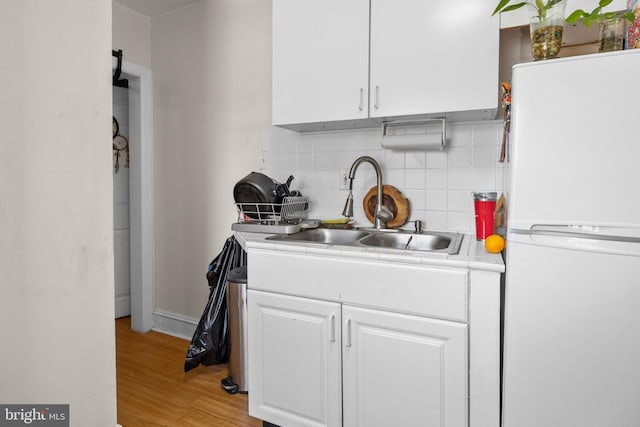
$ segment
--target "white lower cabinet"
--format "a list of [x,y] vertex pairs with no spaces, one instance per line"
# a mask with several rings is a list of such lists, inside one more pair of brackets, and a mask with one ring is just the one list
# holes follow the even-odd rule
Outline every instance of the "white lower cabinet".
[[249,309],[249,350],[250,415],[284,427],[303,426],[343,426],[347,427],[406,426],[463,427],[467,425],[468,355],[467,324],[363,308],[338,303],[251,290],[248,295]]
[[283,245],[277,247],[257,241],[248,247],[249,385],[249,415],[283,427],[401,427],[500,427],[500,271],[482,268],[483,263],[465,264],[456,259],[419,264],[407,256],[405,262],[358,258],[359,252],[336,255],[337,251]]

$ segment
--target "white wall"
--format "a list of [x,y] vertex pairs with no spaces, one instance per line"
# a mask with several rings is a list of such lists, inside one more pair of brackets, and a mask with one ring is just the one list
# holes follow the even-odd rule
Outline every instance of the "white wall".
[[[448,145],[443,151],[421,151],[411,152],[393,151],[381,148],[381,129],[301,134],[283,129],[273,128],[266,134],[262,148],[264,161],[262,170],[273,178],[283,182],[291,173],[295,177],[292,186],[311,198],[309,217],[323,219],[340,218],[348,192],[340,189],[340,169],[348,170],[355,159],[363,155],[370,155],[382,165],[384,183],[395,186],[410,200],[412,212],[409,221],[420,220],[430,229],[475,232],[472,191],[506,191],[508,183],[508,163],[499,163],[499,158],[502,139],[502,121],[453,123],[447,125]],[[357,170],[354,182],[354,219],[363,224],[370,224],[364,214],[362,203],[365,194],[376,182],[374,170],[370,165],[361,165]]]
[[0,75],[3,85],[0,107],[0,158],[3,162],[0,183],[0,379],[0,403],[70,403],[71,426],[114,426],[116,422],[112,208],[111,147],[111,4],[110,0],[58,0],[54,2],[31,0],[5,0],[0,3],[0,28],[7,37],[0,38],[0,49],[5,60]]
[[115,50],[122,49],[125,61],[147,68],[151,68],[151,18],[141,14],[114,1],[112,3],[113,18],[112,49]]
[[207,300],[208,292],[205,276],[207,265],[220,250],[226,238],[232,234],[230,226],[236,219],[232,190],[235,182],[250,171],[260,169],[260,150],[263,132],[271,123],[271,0],[203,0],[151,19],[151,55],[154,78],[155,198],[155,273],[156,309],[198,319]]

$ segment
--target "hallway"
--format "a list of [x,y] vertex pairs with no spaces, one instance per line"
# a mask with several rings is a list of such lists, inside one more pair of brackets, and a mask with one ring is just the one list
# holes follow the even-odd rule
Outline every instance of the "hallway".
[[186,373],[183,372],[184,357],[189,343],[184,340],[152,331],[144,334],[132,331],[130,327],[130,317],[116,319],[116,356],[118,423],[125,427],[169,426],[174,427],[190,426],[215,427],[262,427],[262,422],[247,415],[247,395],[240,394],[230,395],[223,391],[219,381],[228,375],[226,365],[201,366]]

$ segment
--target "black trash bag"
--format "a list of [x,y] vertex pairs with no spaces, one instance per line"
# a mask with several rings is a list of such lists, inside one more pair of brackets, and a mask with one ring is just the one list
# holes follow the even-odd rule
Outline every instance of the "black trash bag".
[[220,364],[228,362],[230,350],[230,341],[228,327],[228,314],[226,300],[226,277],[231,270],[237,267],[246,266],[247,260],[246,253],[233,236],[226,240],[222,250],[209,265],[206,276],[210,289],[209,298],[186,354],[184,369],[185,373],[201,364],[206,366],[216,364]]

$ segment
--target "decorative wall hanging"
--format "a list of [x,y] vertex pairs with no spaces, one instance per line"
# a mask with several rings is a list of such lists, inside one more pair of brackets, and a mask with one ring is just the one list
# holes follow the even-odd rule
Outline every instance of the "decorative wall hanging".
[[113,150],[113,154],[114,168],[116,173],[118,172],[120,167],[129,167],[129,144],[127,139],[123,136],[119,134],[119,125],[115,117],[113,117],[113,131],[112,129],[113,139],[112,146]]
[[510,131],[511,115],[511,85],[507,82],[503,82],[501,86],[502,86],[502,101],[501,103],[504,110],[503,127],[503,135],[500,154],[499,161],[502,164],[505,160],[509,161],[509,143],[508,139]]

